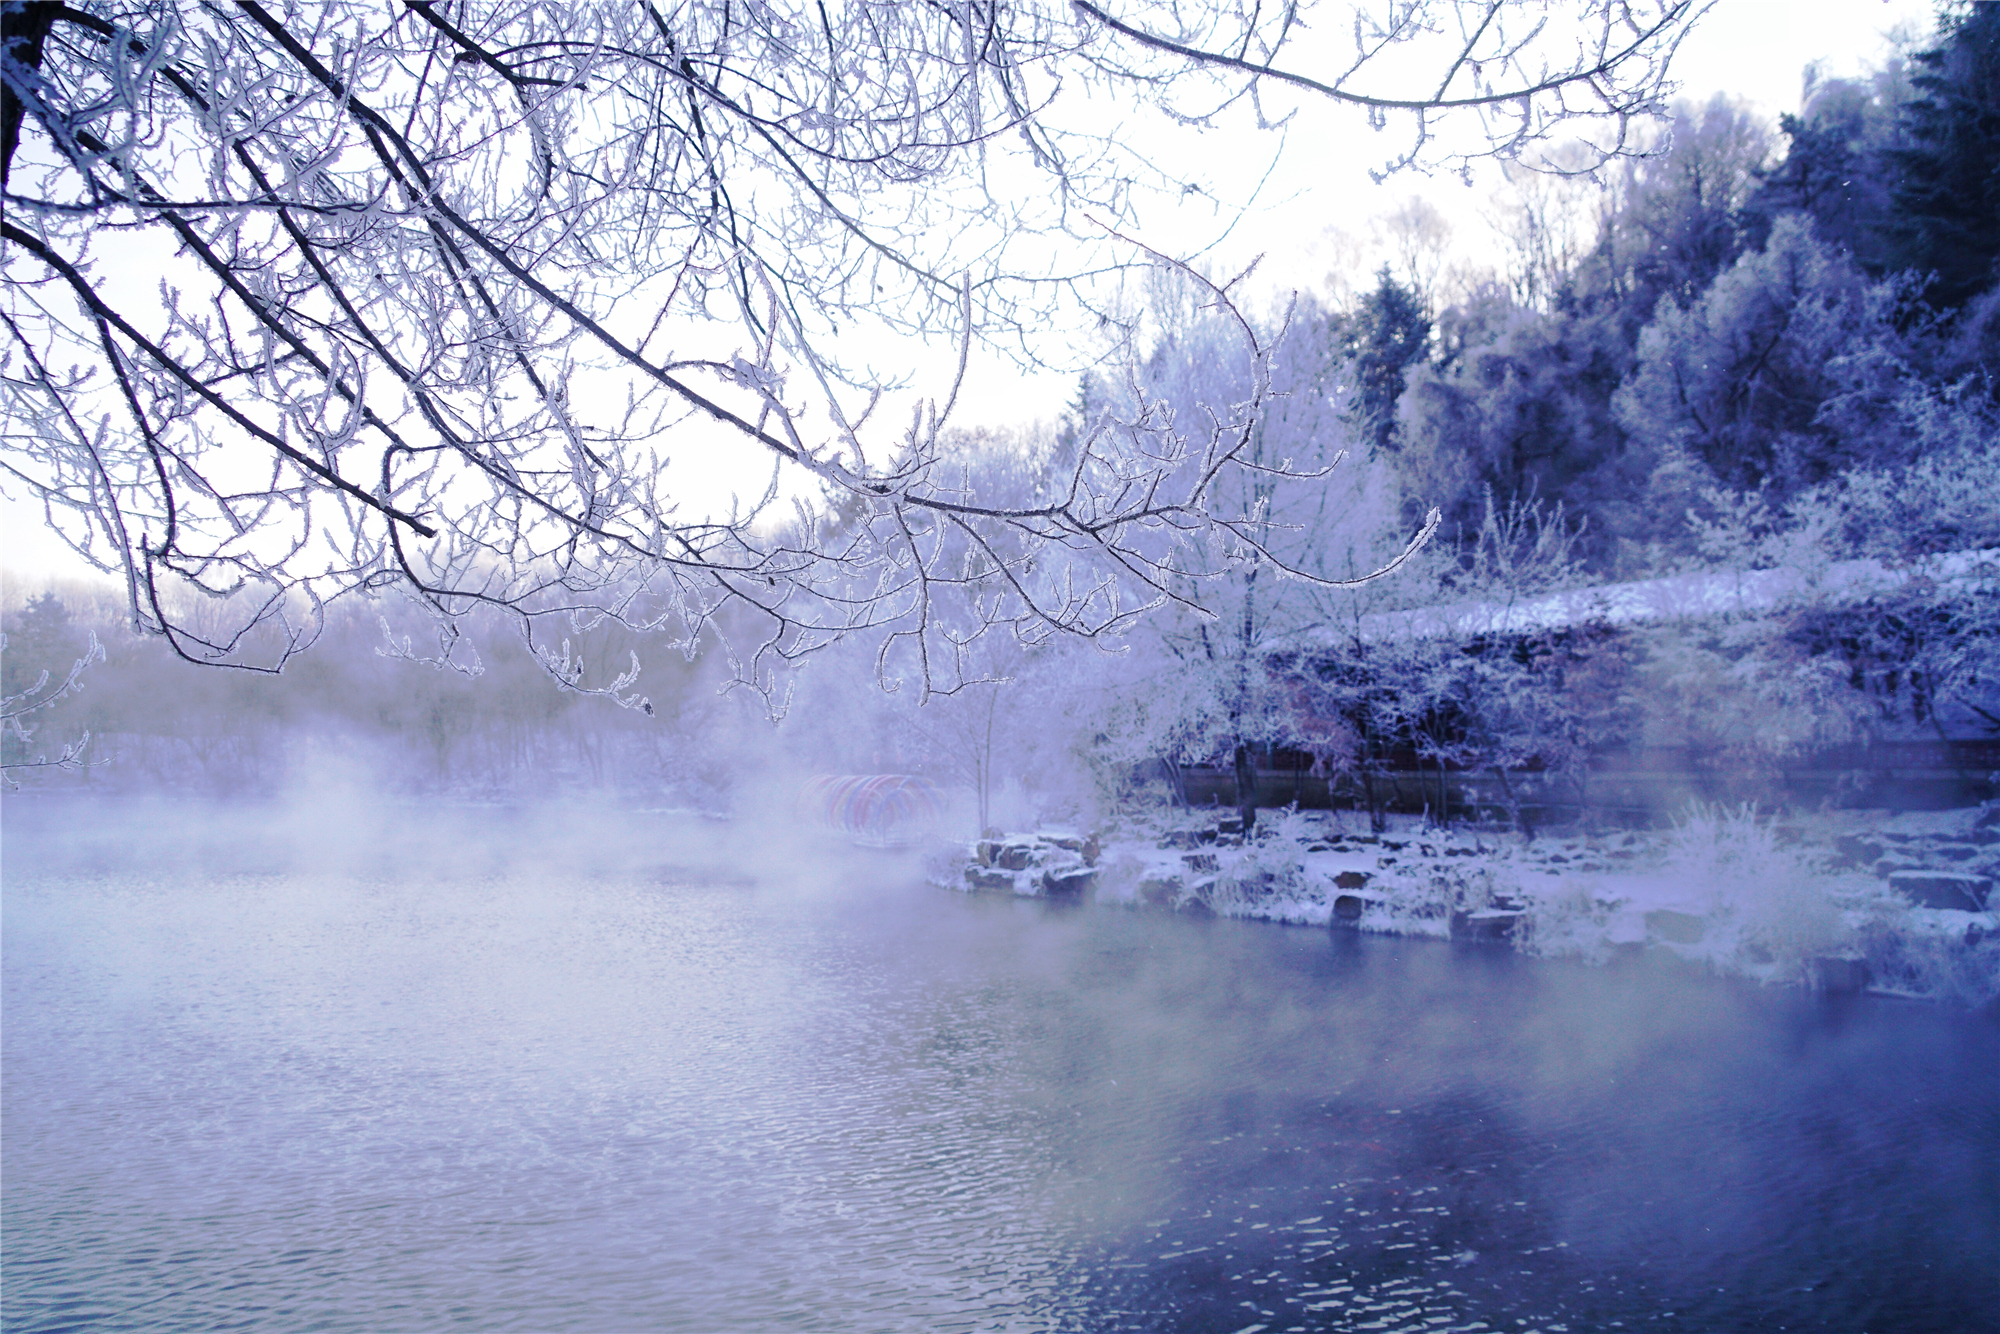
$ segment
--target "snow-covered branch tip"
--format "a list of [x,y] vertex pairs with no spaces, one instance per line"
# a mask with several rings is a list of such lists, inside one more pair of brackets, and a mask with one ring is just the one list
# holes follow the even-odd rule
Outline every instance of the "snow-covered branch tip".
[[[93,665],[105,661],[106,655],[95,633],[91,632],[86,652],[74,661],[60,682],[50,689],[51,674],[44,669],[27,689],[0,698],[0,735],[24,749],[32,745],[39,724],[31,725],[23,720],[56,706],[83,688],[85,672]],[[44,751],[20,760],[0,760],[0,782],[10,789],[19,789],[18,775],[29,771],[48,770],[82,771],[99,762],[87,759],[92,734],[87,730],[64,744],[52,755]],[[7,636],[0,632],[0,653],[6,652]]]
[[[1006,476],[963,487],[961,416],[976,343],[1047,363],[1134,273],[1177,261],[1133,243],[1138,181],[1161,173],[1107,122],[1064,120],[1057,90],[1083,81],[1189,128],[1218,74],[1277,81],[1306,29],[1297,6],[1085,4],[1077,8],[698,0],[675,6],[364,5],[357,0],[148,9],[84,0],[12,6],[3,50],[7,350],[5,468],[87,559],[124,575],[135,621],[193,663],[277,671],[313,638],[286,613],[398,590],[440,622],[445,666],[462,616],[498,613],[538,643],[555,617],[595,616],[682,644],[740,638],[743,683],[772,692],[791,665],[848,635],[888,635],[940,666],[945,627],[970,610],[996,627],[1098,637],[1216,570],[1219,482],[1243,466],[1286,472],[1251,449],[1268,394],[1163,413],[1096,427],[1049,487]],[[1592,2],[1542,35],[1476,0],[1404,0],[1338,89],[1349,94],[1392,48],[1427,72],[1400,95],[1365,94],[1416,118],[1418,154],[1434,114],[1468,115],[1498,152],[1579,114],[1638,115],[1696,5]],[[860,333],[952,342],[956,365],[934,386],[903,386],[859,366]],[[746,503],[691,501],[719,475],[757,478]],[[577,683],[563,653],[536,656],[565,689]],[[791,524],[773,517],[802,493],[819,512]],[[109,227],[134,265],[97,260]],[[971,548],[999,558],[943,576]],[[629,684],[587,686],[641,708]],[[1545,62],[1548,80],[1505,81]]]

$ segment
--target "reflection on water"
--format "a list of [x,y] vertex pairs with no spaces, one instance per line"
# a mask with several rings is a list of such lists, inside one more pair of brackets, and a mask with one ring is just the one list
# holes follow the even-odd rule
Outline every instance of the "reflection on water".
[[2000,1306],[2000,1037],[1992,1023],[1865,999],[1834,1006],[1691,979],[1643,964],[1596,971],[1421,943],[963,898],[915,886],[895,862],[858,876],[775,855],[737,878],[685,857],[695,826],[658,825],[655,845],[613,858],[574,827],[457,815],[436,858],[377,829],[326,858],[138,814],[64,844],[20,802],[8,809],[4,917],[4,1326],[14,1331],[97,1328],[862,1330],[1991,1329]]

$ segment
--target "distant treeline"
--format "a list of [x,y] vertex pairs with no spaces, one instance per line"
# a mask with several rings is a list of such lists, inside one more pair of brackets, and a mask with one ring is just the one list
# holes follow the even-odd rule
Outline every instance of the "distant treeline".
[[[83,672],[79,689],[43,712],[25,715],[3,741],[9,766],[30,762],[89,732],[85,771],[63,781],[245,793],[328,776],[392,792],[503,795],[517,791],[612,790],[643,798],[674,794],[697,801],[719,787],[722,758],[694,741],[720,703],[703,670],[677,654],[648,654],[644,679],[652,713],[559,689],[508,626],[495,623],[466,660],[480,663],[477,676],[397,657],[406,644],[421,652],[429,624],[390,605],[355,602],[335,606],[318,641],[276,675],[195,665],[178,659],[162,639],[133,635],[114,593],[73,584],[30,595],[0,617],[7,637],[3,674],[8,697],[25,695],[45,671],[53,687],[96,637],[105,658]],[[575,632],[567,647],[586,672],[624,670],[638,638],[611,626]]]

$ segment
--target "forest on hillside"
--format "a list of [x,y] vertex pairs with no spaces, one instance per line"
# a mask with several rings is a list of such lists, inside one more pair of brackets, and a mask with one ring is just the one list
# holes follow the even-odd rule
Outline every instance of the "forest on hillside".
[[[1185,406],[1272,396],[1254,428],[1254,460],[1314,482],[1267,489],[1254,467],[1233,483],[1269,524],[1265,547],[1218,578],[1194,580],[1116,639],[946,633],[959,656],[956,691],[930,694],[903,639],[834,645],[782,682],[777,704],[723,689],[734,678],[720,641],[703,637],[678,654],[590,617],[533,646],[497,617],[469,656],[426,651],[427,623],[389,601],[331,603],[318,641],[275,677],[189,665],[126,628],[121,599],[82,585],[11,591],[5,615],[8,774],[20,780],[260,788],[330,765],[394,790],[490,794],[549,784],[715,808],[743,783],[810,772],[923,772],[977,793],[983,825],[1001,804],[1082,809],[1125,793],[1148,762],[1249,767],[1283,749],[1327,773],[1402,762],[1585,776],[1591,757],[1623,747],[1676,747],[1741,771],[1828,746],[2000,736],[2000,68],[2000,5],[1968,5],[1860,78],[1811,78],[1800,113],[1770,125],[1729,97],[1676,106],[1661,150],[1580,176],[1513,168],[1493,207],[1504,262],[1476,272],[1420,208],[1385,223],[1392,260],[1348,290],[1306,291],[1244,337],[1198,281],[1162,275],[1135,316],[1151,334],[1143,361],[1083,377],[1064,420],[1046,426],[958,432],[966,493],[1021,502],[1059,494],[1097,433]],[[1616,629],[1589,622],[1509,630],[1504,609],[1566,589],[1782,570],[1793,591],[1781,605]],[[1435,607],[1488,608],[1487,630],[1385,633],[1385,615]],[[805,522],[826,542],[856,519],[835,504]],[[1429,543],[1395,565],[1434,511]]]

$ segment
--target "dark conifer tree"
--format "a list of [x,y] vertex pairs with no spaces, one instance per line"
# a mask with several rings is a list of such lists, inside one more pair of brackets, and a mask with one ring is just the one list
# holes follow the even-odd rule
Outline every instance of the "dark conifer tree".
[[1768,173],[1744,210],[1744,233],[1753,248],[1761,249],[1777,216],[1787,212],[1802,212],[1812,217],[1816,236],[1848,253],[1869,274],[1880,277],[1892,264],[1882,233],[1890,211],[1884,164],[1862,139],[1866,128],[1850,116],[1784,115],[1779,124],[1790,145],[1782,163]]
[[1886,229],[1898,267],[1934,275],[1925,296],[1936,309],[1956,309],[2000,281],[2000,153],[2000,4],[1970,4],[1946,21],[1950,24],[1941,45],[1914,58],[1923,68],[1913,81],[1920,95],[1904,106],[1902,143],[1886,155],[1894,171],[1893,210]]
[[1365,442],[1372,453],[1396,447],[1396,406],[1404,391],[1408,369],[1426,359],[1433,325],[1424,302],[1415,291],[1398,283],[1386,265],[1379,271],[1377,287],[1363,298],[1357,310],[1346,319],[1337,336],[1339,350],[1352,366],[1356,392],[1351,416],[1359,439]]
[[47,670],[58,677],[82,651],[85,634],[72,625],[71,612],[53,591],[28,597],[22,610],[7,618],[4,674],[5,694],[12,695],[29,688],[39,673]]

